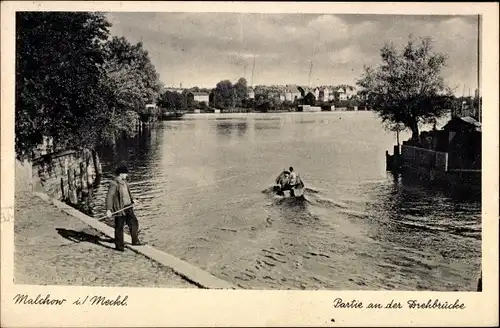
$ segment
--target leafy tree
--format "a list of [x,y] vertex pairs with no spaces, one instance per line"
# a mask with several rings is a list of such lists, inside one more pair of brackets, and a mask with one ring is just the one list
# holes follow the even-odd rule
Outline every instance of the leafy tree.
[[116,109],[121,112],[129,110],[137,112],[143,121],[147,121],[159,114],[155,109],[147,109],[146,104],[155,102],[161,90],[161,85],[159,81],[159,76],[150,60],[148,53],[143,47],[141,42],[134,45],[123,37],[113,37],[106,45],[106,70],[111,89],[115,91]]
[[193,95],[191,90],[185,89],[182,93],[182,108],[185,109],[194,109],[195,107],[194,95]]
[[247,83],[246,79],[242,77],[234,85],[235,93],[236,97],[236,101],[239,106],[241,106],[243,102],[244,102],[248,95],[248,90]]
[[121,112],[112,111],[108,117],[105,124],[102,132],[100,141],[106,143],[111,141],[115,141],[117,136],[134,136],[136,133],[136,126],[140,119],[139,114],[135,111],[129,110],[125,110]]
[[281,107],[283,102],[279,97],[273,97],[272,100],[272,109],[276,109]]
[[287,100],[283,101],[281,105],[281,109],[286,110],[290,110],[293,106],[293,102],[289,101],[290,100]]
[[154,103],[161,88],[156,71],[141,43],[133,45],[123,38],[108,39],[110,25],[103,14],[83,12],[79,13],[63,12],[18,12],[16,18],[16,152],[18,158],[28,158],[36,147],[42,143],[44,137],[51,138],[56,149],[92,148],[101,141],[114,138],[117,132],[133,132],[139,119],[147,120],[159,114],[155,107],[146,108],[146,103]]
[[248,99],[246,99],[242,102],[242,106],[245,108],[249,109],[253,107],[254,107],[255,103],[254,99],[246,98]]
[[236,97],[235,90],[232,84],[229,80],[225,80],[218,82],[214,91],[214,102],[216,107],[221,108],[234,108],[235,106]]
[[16,65],[15,144],[17,158],[29,158],[37,145],[41,144],[44,136],[51,137],[56,148],[75,148],[85,145],[92,145],[99,137],[108,121],[110,88],[103,82],[105,74],[103,67],[105,60],[102,45],[108,37],[108,29],[110,25],[102,14],[86,12],[17,12],[16,17]]
[[264,98],[262,96],[258,98],[255,103],[256,110],[263,112],[266,112],[272,109],[273,108],[273,104],[272,100]]
[[440,74],[445,64],[446,59],[445,55],[433,52],[432,39],[423,37],[417,44],[411,36],[403,50],[399,53],[393,44],[387,43],[381,49],[382,64],[375,69],[367,66],[363,75],[356,83],[360,88],[359,94],[365,97],[368,106],[377,111],[383,122],[402,123],[404,127],[411,130],[413,140],[418,140],[420,123],[430,118],[439,118],[449,109],[451,97],[449,90],[445,88],[444,81]]
[[184,104],[183,95],[177,92],[166,91],[160,95],[157,102],[158,106],[167,110],[168,111],[178,111],[184,109]]

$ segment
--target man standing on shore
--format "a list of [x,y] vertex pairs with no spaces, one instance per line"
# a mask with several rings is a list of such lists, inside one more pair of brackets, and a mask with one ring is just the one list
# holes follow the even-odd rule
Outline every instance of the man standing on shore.
[[126,181],[128,173],[128,169],[124,166],[119,166],[116,171],[116,176],[115,180],[111,181],[106,200],[107,217],[110,219],[115,212],[115,223],[114,227],[115,231],[115,246],[118,251],[124,251],[124,224],[126,223],[130,230],[132,241],[132,245],[143,245],[138,238],[138,234],[139,224],[132,207],[134,203],[128,185]]

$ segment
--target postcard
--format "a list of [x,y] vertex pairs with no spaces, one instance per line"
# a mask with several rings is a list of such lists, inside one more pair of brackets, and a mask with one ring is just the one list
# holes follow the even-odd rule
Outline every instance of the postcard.
[[498,4],[478,3],[171,2],[89,2],[11,1],[2,3],[1,287],[1,322],[4,327],[233,326],[498,326],[498,121]]

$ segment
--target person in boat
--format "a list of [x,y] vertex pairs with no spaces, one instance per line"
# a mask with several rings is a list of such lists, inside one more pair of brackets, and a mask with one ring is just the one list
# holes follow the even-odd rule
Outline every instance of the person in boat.
[[283,191],[290,190],[290,196],[295,196],[295,189],[301,188],[305,187],[300,177],[292,167],[290,167],[289,170],[284,169],[282,173],[277,177],[276,182],[277,185],[275,189],[276,189],[278,195],[283,195]]
[[289,167],[289,171],[290,173],[288,181],[287,189],[291,190],[290,191],[290,196],[295,196],[294,193],[294,189],[297,185],[297,174],[294,170],[293,167]]
[[283,195],[283,191],[284,191],[288,183],[289,179],[290,172],[288,170],[284,169],[283,170],[280,174],[276,179],[276,184],[275,191],[276,191],[278,195]]

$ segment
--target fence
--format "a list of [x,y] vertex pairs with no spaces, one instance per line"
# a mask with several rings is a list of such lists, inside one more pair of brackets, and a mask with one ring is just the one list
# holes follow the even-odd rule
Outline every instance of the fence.
[[442,152],[411,146],[406,145],[402,145],[401,153],[403,160],[403,165],[408,166],[415,166],[432,169],[443,172],[448,172],[448,153]]

